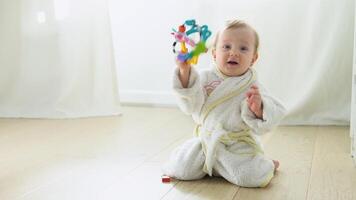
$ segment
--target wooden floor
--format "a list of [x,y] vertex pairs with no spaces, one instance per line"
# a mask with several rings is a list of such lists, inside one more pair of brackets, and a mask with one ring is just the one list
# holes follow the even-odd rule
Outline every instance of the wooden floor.
[[193,123],[189,116],[184,115],[176,109],[165,108],[123,107],[123,116],[69,120],[0,119],[0,200],[89,200],[93,199],[104,200],[146,200],[150,199],[179,200],[187,199],[250,200],[345,200],[356,199],[356,170],[349,155],[350,140],[349,135],[349,127],[341,127],[293,126],[277,128],[263,138],[267,155],[281,162],[280,170],[267,188],[257,189],[241,188],[231,184],[221,178],[207,178],[197,181],[174,181],[168,184],[161,183],[161,166],[173,148],[192,136]]

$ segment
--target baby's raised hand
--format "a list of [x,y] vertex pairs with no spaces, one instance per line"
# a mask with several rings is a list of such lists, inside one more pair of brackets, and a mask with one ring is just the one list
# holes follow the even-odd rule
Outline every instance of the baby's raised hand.
[[183,88],[187,88],[188,86],[190,73],[191,65],[186,62],[183,62],[177,59],[176,58],[176,63],[179,68],[179,78],[181,82]]
[[252,85],[251,87],[246,94],[247,98],[247,101],[249,109],[254,113],[257,118],[262,119],[263,119],[263,108],[261,96],[258,88],[256,85]]
[[186,62],[182,61],[181,61],[178,59],[176,59],[176,64],[179,68],[181,72],[186,72],[188,71],[189,73],[191,66],[191,65]]

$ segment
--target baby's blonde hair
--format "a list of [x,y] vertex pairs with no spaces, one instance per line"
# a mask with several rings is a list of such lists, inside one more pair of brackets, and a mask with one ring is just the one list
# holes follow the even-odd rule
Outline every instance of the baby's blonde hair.
[[[255,29],[253,28],[248,24],[241,20],[228,20],[225,25],[225,26],[222,31],[231,29],[244,28],[248,28],[252,30],[254,34],[255,38],[255,53],[259,52],[258,51],[259,45],[259,37]],[[219,36],[220,30],[216,35],[214,39],[213,48],[214,49],[216,49],[216,47]]]

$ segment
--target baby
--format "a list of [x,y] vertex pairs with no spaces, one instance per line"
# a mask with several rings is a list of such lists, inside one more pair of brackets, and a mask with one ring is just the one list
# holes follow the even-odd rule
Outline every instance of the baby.
[[195,137],[187,141],[173,151],[170,159],[163,168],[164,174],[180,180],[193,180],[202,178],[206,175],[222,177],[234,184],[245,187],[265,187],[270,181],[279,165],[278,161],[268,159],[264,154],[258,135],[265,133],[278,124],[285,114],[285,108],[264,90],[256,78],[256,74],[252,67],[258,57],[259,36],[251,26],[241,21],[233,20],[227,22],[226,27],[215,37],[212,53],[215,65],[211,70],[205,71],[200,74],[188,64],[184,62],[176,61],[178,66],[174,75],[174,90],[178,97],[178,105],[183,112],[191,115],[196,123]]

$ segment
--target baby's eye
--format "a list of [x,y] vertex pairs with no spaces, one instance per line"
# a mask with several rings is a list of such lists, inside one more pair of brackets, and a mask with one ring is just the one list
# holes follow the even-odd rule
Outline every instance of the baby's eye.
[[223,45],[222,47],[224,50],[228,50],[231,49],[231,46],[226,44],[227,45]]
[[248,51],[249,50],[248,47],[244,46],[240,47],[240,50],[243,51]]

